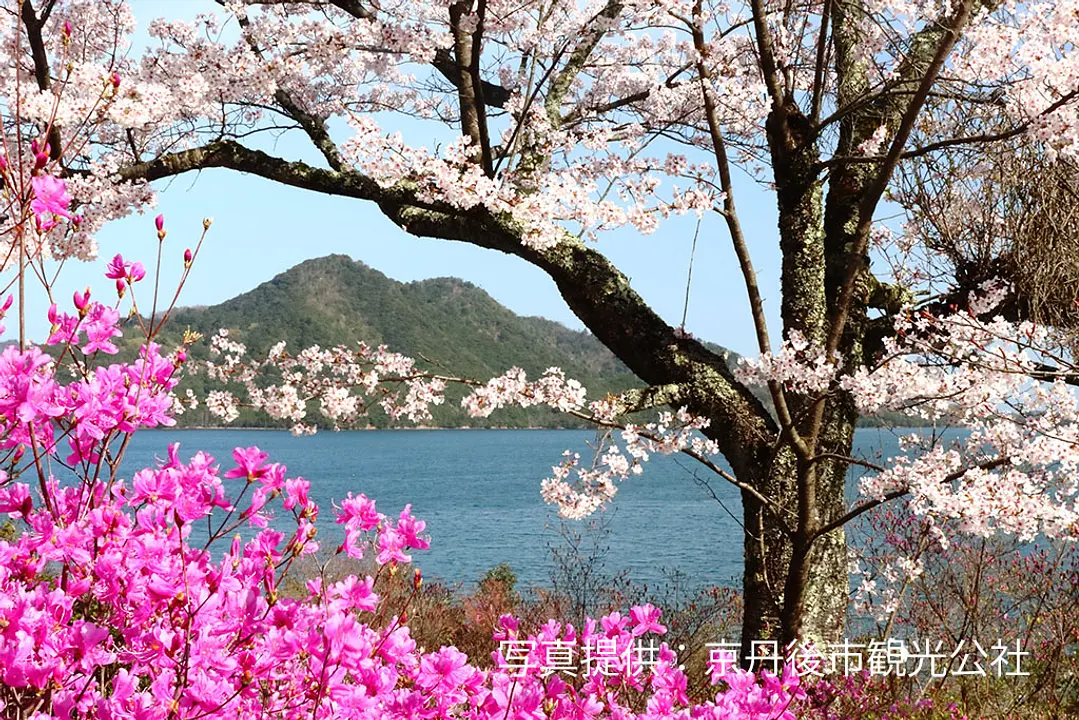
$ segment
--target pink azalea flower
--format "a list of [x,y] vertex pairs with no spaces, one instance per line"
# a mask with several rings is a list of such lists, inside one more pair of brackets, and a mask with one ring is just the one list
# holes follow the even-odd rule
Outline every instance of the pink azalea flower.
[[375,502],[362,493],[357,498],[350,493],[342,502],[337,519],[338,524],[347,524],[351,521],[355,521],[361,530],[367,531],[376,528],[383,517],[376,510]]
[[122,333],[116,326],[120,319],[119,311],[94,302],[90,307],[82,327],[86,333],[88,342],[82,347],[83,353],[90,354],[99,350],[107,354],[116,354],[119,349],[110,341],[114,337],[122,336]]
[[35,176],[31,181],[34,194],[34,198],[31,202],[31,209],[35,216],[40,227],[46,231],[57,225],[55,218],[60,217],[71,219],[72,215],[69,210],[71,198],[67,191],[65,181],[52,175],[43,174]]
[[449,692],[465,682],[474,671],[467,663],[467,657],[454,647],[443,647],[436,653],[428,654],[422,658],[416,680],[416,684],[420,687],[427,690],[434,690],[439,693]]
[[138,281],[144,278],[146,273],[144,267],[141,262],[125,262],[121,254],[117,254],[110,262],[104,277],[111,279],[120,280],[128,279],[133,283]]
[[303,509],[307,509],[311,503],[308,495],[310,488],[310,482],[301,477],[286,479],[284,484],[285,492],[285,499],[283,505],[284,509],[291,510],[298,506]]
[[632,607],[629,614],[633,624],[632,635],[639,636],[651,632],[658,634],[666,634],[667,628],[658,622],[660,617],[661,611],[650,604],[645,605]]
[[401,513],[397,525],[397,529],[401,534],[407,547],[415,549],[428,549],[431,545],[426,538],[419,535],[425,528],[425,522],[414,518],[411,514],[411,504],[407,504]]
[[373,612],[377,607],[380,598],[373,591],[374,578],[369,576],[362,580],[358,579],[355,575],[350,575],[344,580],[335,584],[330,589],[330,595],[342,599],[349,609],[355,609]]
[[122,279],[126,277],[128,264],[124,262],[121,254],[117,254],[110,262],[105,273],[105,277],[111,279]]
[[378,535],[378,545],[379,553],[376,560],[381,566],[392,562],[403,563],[411,563],[411,556],[403,551],[407,548],[406,538],[397,529],[389,525],[384,525]]
[[236,448],[233,452],[233,457],[237,464],[236,468],[231,469],[225,473],[224,478],[238,478],[245,477],[249,480],[256,480],[269,472],[269,468],[261,467],[268,457],[267,453],[263,452],[256,446],[245,448]]

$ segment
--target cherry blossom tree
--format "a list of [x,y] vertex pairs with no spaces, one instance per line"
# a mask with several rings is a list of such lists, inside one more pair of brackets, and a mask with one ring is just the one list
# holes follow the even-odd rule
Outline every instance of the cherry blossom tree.
[[[745,525],[744,641],[769,636],[826,639],[840,635],[849,593],[844,525],[874,503],[912,493],[927,511],[962,515],[1006,471],[1009,487],[970,528],[1074,532],[1074,485],[1049,466],[1031,444],[1068,425],[1067,357],[1022,314],[1029,304],[1012,301],[1009,318],[993,320],[1001,299],[984,277],[933,276],[924,269],[941,259],[909,187],[949,183],[939,172],[989,148],[1018,143],[1047,162],[1071,158],[1079,148],[1074,99],[1079,85],[1072,43],[1079,21],[1074,0],[1023,3],[832,0],[801,2],[673,0],[584,2],[277,0],[212,3],[195,23],[158,20],[150,24],[151,48],[137,57],[125,52],[135,23],[129,6],[118,0],[5,0],[0,40],[7,53],[0,81],[7,105],[43,134],[39,154],[59,168],[79,214],[78,226],[41,227],[44,249],[54,257],[91,257],[100,225],[148,202],[151,182],[206,168],[229,168],[297,188],[370,202],[410,234],[463,242],[510,254],[547,272],[576,316],[650,388],[592,412],[601,419],[654,406],[683,408],[732,468],[725,476],[741,490]],[[761,358],[736,374],[719,355],[659,316],[590,241],[599,233],[626,226],[647,234],[672,213],[690,212],[732,244],[743,275]],[[859,414],[890,406],[984,423],[977,437],[998,439],[999,454],[926,452],[918,460],[876,468],[869,501],[851,508],[843,496]],[[781,254],[782,347],[773,349],[750,252],[764,240],[747,236],[739,219],[733,176],[747,171],[774,194]],[[268,153],[256,145],[260,134],[283,126],[305,136],[322,156],[316,165]],[[407,143],[394,125],[402,119],[429,130],[438,151]],[[916,291],[939,295],[929,318],[912,312]],[[879,223],[890,197],[910,223]],[[89,122],[94,130],[78,145],[64,140],[70,129]],[[943,212],[961,212],[976,194],[956,193]],[[1034,497],[1036,529],[1013,502]],[[751,392],[750,380],[767,383],[771,409]],[[970,181],[979,189],[994,173],[983,165]],[[900,263],[869,265],[873,248]],[[662,443],[667,428],[655,427],[652,442]],[[1000,412],[1019,397],[1022,412]],[[1042,418],[1037,429],[1016,417]],[[975,381],[994,380],[984,393]]]

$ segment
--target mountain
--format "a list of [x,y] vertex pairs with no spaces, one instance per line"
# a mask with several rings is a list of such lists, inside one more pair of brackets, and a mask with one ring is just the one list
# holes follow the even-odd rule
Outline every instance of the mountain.
[[[438,278],[404,284],[342,254],[305,261],[250,291],[216,306],[180,308],[169,318],[167,338],[175,342],[186,327],[209,336],[219,328],[229,328],[231,338],[246,344],[250,354],[261,356],[282,339],[293,352],[315,344],[327,347],[364,341],[372,346],[383,344],[407,356],[439,363],[438,372],[484,381],[518,365],[534,378],[553,365],[585,384],[591,398],[641,385],[628,369],[593,336],[543,318],[519,316],[497,302],[482,289],[458,278]],[[446,404],[436,409],[434,424],[445,426],[553,426],[575,425],[564,417],[542,409],[511,409],[498,412],[488,419],[469,418],[460,408],[461,390],[448,394]],[[213,424],[207,413],[198,411],[182,416],[183,424]],[[246,413],[239,422],[246,425],[266,424],[269,420]],[[184,381],[198,393],[210,389],[200,377]],[[191,352],[194,357],[206,357],[206,347],[197,347]],[[386,421],[376,415],[371,420],[377,427]]]

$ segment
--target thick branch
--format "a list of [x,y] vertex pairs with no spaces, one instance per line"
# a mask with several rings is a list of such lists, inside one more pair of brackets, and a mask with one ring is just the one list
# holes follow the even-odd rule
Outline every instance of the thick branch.
[[665,385],[651,386],[644,388],[635,388],[623,392],[617,409],[618,414],[628,414],[665,406],[677,407],[682,401],[684,394],[684,389],[681,385],[673,383]]
[[[771,354],[771,349],[764,307],[749,249],[740,222],[735,204],[733,184],[724,137],[711,87],[711,74],[707,65],[708,51],[702,27],[702,0],[697,0],[694,6],[692,37],[698,56],[697,68],[709,131],[724,198],[723,213],[741,270],[749,301],[759,350],[762,355]],[[789,434],[796,446],[804,444],[793,423],[782,384],[770,379],[768,386],[783,431]]]
[[[26,30],[34,67],[35,81],[40,91],[50,90],[51,80],[49,61],[42,34],[42,27],[47,16],[39,19],[35,12],[30,0],[24,0],[21,7],[21,19]],[[49,129],[47,140],[51,159],[56,160],[60,158],[62,151],[62,141],[59,127],[54,123]],[[51,12],[51,2],[44,12]]]
[[549,119],[554,127],[560,126],[562,121],[561,106],[570,87],[586,64],[593,51],[605,35],[612,21],[622,11],[623,5],[620,0],[609,0],[597,19],[587,25],[563,69],[554,76],[545,100],[545,107]]
[[[477,80],[479,76],[478,65],[480,53],[477,45],[481,40],[482,18],[478,16],[476,30],[471,34],[465,27],[465,17],[470,14],[471,0],[463,0],[449,5],[450,30],[454,40],[454,57],[458,70],[458,95],[462,133],[470,138],[472,151],[478,154],[474,158],[488,175],[492,175],[493,166],[486,124],[486,116]],[[480,0],[481,9],[484,5],[484,0]]]
[[875,209],[886,188],[928,95],[961,33],[971,16],[973,0],[967,0],[960,5],[956,14],[940,32],[941,36],[935,52],[921,79],[918,89],[905,109],[887,155],[873,181],[866,189],[859,206],[858,224],[854,236],[855,246],[851,255],[851,261],[839,292],[826,344],[826,351],[829,355],[838,348],[850,308],[852,299],[861,268],[861,258],[866,248]]
[[780,83],[771,31],[768,25],[767,12],[763,0],[751,0],[752,15],[761,72],[772,103],[773,111],[784,106],[786,99]]
[[[432,65],[447,80],[456,87],[459,88],[462,82],[460,69],[453,60],[449,51],[440,48],[436,53]],[[511,96],[511,92],[502,86],[486,81],[481,80],[483,100],[486,106],[500,109],[504,108]]]
[[205,168],[227,168],[252,174],[293,187],[375,202],[389,219],[412,235],[461,241],[515,255],[542,269],[552,278],[570,308],[594,334],[642,380],[651,385],[679,384],[684,390],[678,401],[695,414],[712,419],[707,435],[716,440],[737,474],[760,472],[778,429],[762,403],[742,384],[734,378],[724,358],[678,332],[659,317],[631,287],[628,279],[603,255],[568,233],[554,248],[539,250],[522,244],[523,228],[511,218],[495,215],[482,206],[468,210],[417,200],[417,187],[406,180],[386,189],[362,173],[319,169],[300,162],[291,162],[224,140],[205,147],[172,154],[123,169],[118,175],[124,180],[155,180]]

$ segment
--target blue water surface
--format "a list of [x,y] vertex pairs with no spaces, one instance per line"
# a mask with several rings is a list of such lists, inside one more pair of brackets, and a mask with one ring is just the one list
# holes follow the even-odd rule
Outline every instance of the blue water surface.
[[[322,506],[318,526],[324,545],[340,543],[340,527],[334,524],[331,504],[351,493],[363,493],[376,500],[380,511],[394,516],[409,502],[415,516],[426,521],[432,548],[416,553],[414,560],[426,576],[467,587],[495,565],[508,562],[522,584],[548,585],[555,564],[550,547],[565,547],[559,533],[563,522],[540,495],[540,484],[568,448],[588,459],[596,433],[582,430],[402,430],[325,432],[296,438],[285,430],[145,430],[134,435],[121,468],[121,478],[164,457],[169,443],[179,442],[182,460],[202,449],[220,461],[222,473],[232,466],[232,448],[256,445],[287,466],[289,476],[301,475],[312,483],[311,497]],[[693,586],[739,585],[742,565],[741,506],[737,490],[688,457],[657,457],[646,463],[644,473],[623,482],[613,502],[596,516],[598,527],[570,520],[570,529],[583,532],[587,540],[607,549],[601,559],[607,572],[624,571],[633,583],[661,586],[671,573],[681,573]],[[888,430],[860,429],[855,449],[864,456],[890,456],[897,452],[895,433]]]

